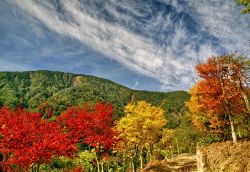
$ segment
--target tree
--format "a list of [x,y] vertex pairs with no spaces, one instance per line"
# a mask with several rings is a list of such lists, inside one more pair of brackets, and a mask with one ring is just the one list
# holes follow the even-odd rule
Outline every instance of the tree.
[[244,14],[249,14],[250,12],[250,0],[236,0],[236,2],[237,4],[245,7],[246,8],[242,9],[241,13]]
[[[219,124],[220,119],[228,120],[230,124],[233,141],[237,143],[237,138],[235,133],[234,118],[238,117],[239,118],[245,115],[250,112],[249,105],[248,97],[247,74],[247,68],[245,68],[246,60],[245,58],[238,57],[234,55],[223,55],[219,57],[211,56],[205,63],[196,65],[196,71],[198,75],[201,79],[196,85],[196,90],[192,96],[194,100],[194,96],[200,96],[199,102],[203,105],[199,108],[204,108],[205,112],[209,112],[210,116],[208,116],[210,124]],[[192,104],[194,101],[188,105],[190,105],[192,112]]]
[[152,155],[153,149],[154,144],[159,141],[161,136],[161,132],[167,121],[164,118],[164,111],[160,108],[143,101],[140,101],[135,103],[129,103],[125,108],[125,116],[119,120],[116,124],[115,128],[119,134],[118,137],[123,140],[118,146],[122,149],[126,150],[128,153],[132,151],[132,156],[136,155],[137,150],[139,151],[140,161],[141,168],[143,168],[143,161],[142,156],[143,150],[147,149]]
[[186,104],[189,109],[189,113],[188,113],[194,126],[200,131],[206,132],[210,132],[218,134],[222,133],[223,134],[225,126],[226,128],[227,126],[227,120],[225,120],[224,113],[220,113],[220,114],[212,109],[206,108],[207,107],[202,104],[202,94],[198,91],[200,91],[198,85],[199,87],[199,81],[197,84],[193,85],[189,92],[191,96],[190,100],[186,103]]
[[97,156],[97,163],[98,171],[100,171],[100,166],[99,162],[101,158],[101,155],[103,155],[109,151],[115,143],[116,141],[115,137],[116,133],[112,128],[113,124],[112,119],[113,111],[113,107],[109,104],[103,104],[99,102],[92,109],[89,105],[84,108],[80,107],[81,106],[76,107],[72,107],[68,109],[65,113],[58,117],[57,121],[61,124],[68,136],[74,143],[83,143],[95,148]]
[[35,170],[34,166],[36,163],[36,171],[38,171],[41,164],[50,162],[53,156],[72,156],[77,149],[66,136],[62,131],[62,129],[57,122],[50,122],[47,120],[42,120],[40,114],[34,113],[29,112],[22,109],[12,112],[8,108],[4,107],[0,109],[0,125],[1,123],[0,132],[1,137],[0,140],[0,152],[5,156],[4,160],[1,164],[5,169],[12,168],[23,170],[27,170],[32,165],[32,171]]

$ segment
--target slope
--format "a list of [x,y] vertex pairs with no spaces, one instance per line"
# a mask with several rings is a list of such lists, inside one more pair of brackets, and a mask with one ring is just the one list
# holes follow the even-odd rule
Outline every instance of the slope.
[[63,111],[69,106],[77,105],[86,103],[93,104],[99,101],[104,102],[108,102],[114,105],[115,111],[115,117],[119,117],[122,114],[124,106],[129,102],[134,101],[143,100],[162,107],[167,113],[179,112],[186,108],[185,107],[184,102],[189,99],[189,94],[184,91],[178,91],[165,93],[161,92],[157,92],[133,90],[106,79],[85,75],[41,70],[39,71],[15,72],[0,72],[0,106],[7,106],[14,108],[20,106],[34,110],[38,110],[45,105],[53,109],[53,114],[56,115]]

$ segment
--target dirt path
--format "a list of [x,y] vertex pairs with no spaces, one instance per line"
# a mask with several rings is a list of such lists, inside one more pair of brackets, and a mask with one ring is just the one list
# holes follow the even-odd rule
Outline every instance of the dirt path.
[[148,164],[142,171],[143,172],[196,172],[197,170],[197,164],[196,155],[186,154],[181,154],[171,159],[168,159],[160,161],[155,161]]

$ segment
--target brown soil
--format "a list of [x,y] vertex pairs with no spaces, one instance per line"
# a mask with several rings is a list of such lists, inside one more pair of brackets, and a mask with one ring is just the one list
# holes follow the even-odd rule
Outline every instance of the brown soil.
[[172,158],[173,159],[168,159],[160,161],[153,161],[148,164],[142,171],[143,172],[195,172],[197,168],[196,163],[196,155],[186,154],[181,154],[177,156]]
[[250,172],[250,141],[242,141],[235,144],[231,142],[216,143],[204,148],[204,150],[207,155],[207,165],[208,171],[215,172],[244,172]]
[[[204,168],[205,172],[250,172],[250,141],[244,140],[246,141],[241,141],[236,144],[234,144],[231,142],[214,143],[206,147],[201,147],[200,149],[202,153],[205,157],[205,166]],[[182,154],[170,159],[159,161],[153,161],[148,164],[141,172],[193,172],[197,171],[197,162],[196,155]]]

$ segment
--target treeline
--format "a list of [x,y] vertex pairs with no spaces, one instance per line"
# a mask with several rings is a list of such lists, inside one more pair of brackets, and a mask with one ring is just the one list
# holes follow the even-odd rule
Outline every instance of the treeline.
[[4,160],[0,163],[1,168],[6,171],[49,171],[101,171],[127,171],[142,168],[151,160],[165,158],[169,156],[167,153],[173,154],[180,151],[178,146],[176,150],[176,143],[172,144],[172,140],[177,141],[176,134],[176,130],[165,128],[168,121],[162,108],[153,105],[144,101],[130,102],[125,107],[123,117],[116,120],[113,119],[113,109],[112,105],[99,103],[93,106],[89,105],[68,107],[68,109],[52,120],[48,115],[45,119],[40,113],[27,111],[27,109],[19,108],[13,111],[6,107],[0,108],[0,151]]
[[89,104],[94,105],[99,101],[104,103],[107,102],[111,103],[114,107],[115,114],[114,118],[120,117],[123,113],[125,105],[132,101],[136,101],[143,100],[155,105],[162,107],[166,112],[168,114],[176,113],[186,108],[184,102],[189,99],[189,94],[184,91],[177,91],[168,93],[132,90],[108,80],[91,76],[68,73],[45,71],[32,71],[28,72],[0,72],[0,106],[7,106],[13,109],[15,109],[20,106],[24,108],[28,108],[32,111],[37,111],[46,116],[50,112],[54,116],[58,115],[69,107],[82,104],[86,102]]

